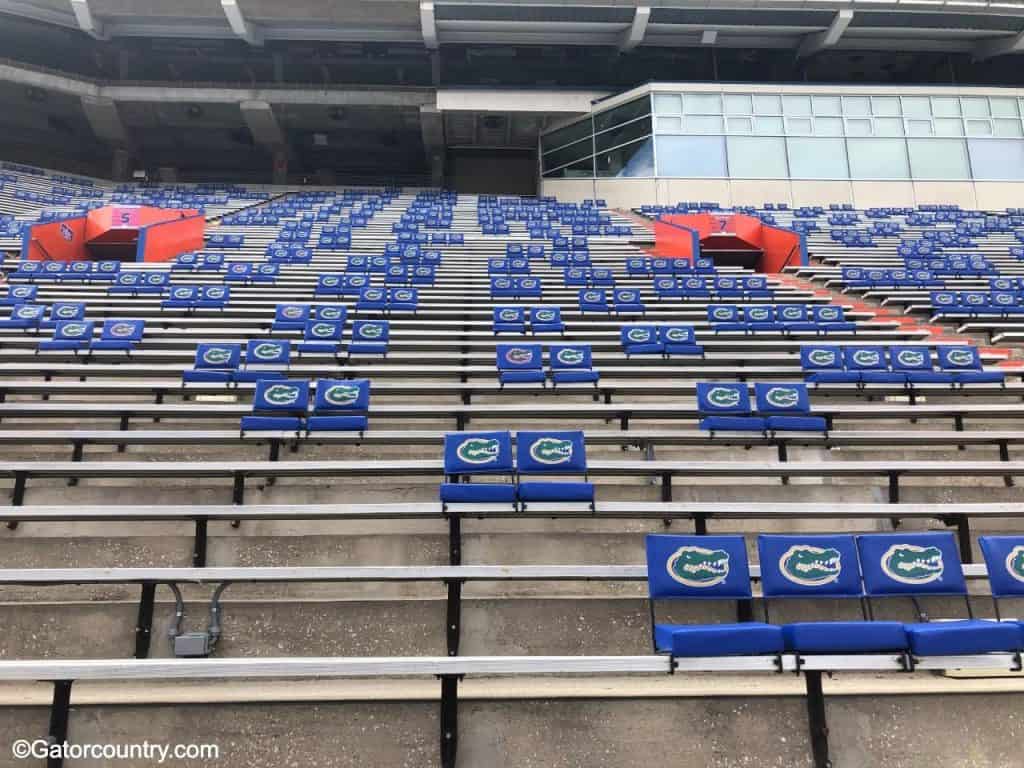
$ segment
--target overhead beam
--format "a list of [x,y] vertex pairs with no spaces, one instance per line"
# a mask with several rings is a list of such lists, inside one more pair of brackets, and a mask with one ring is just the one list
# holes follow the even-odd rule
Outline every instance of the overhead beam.
[[120,118],[117,105],[113,100],[108,98],[83,95],[81,99],[83,110],[94,134],[103,141],[122,147],[128,145],[128,135]]
[[433,2],[421,2],[419,8],[423,42],[427,49],[436,50],[439,46],[436,21],[435,7]]
[[252,23],[247,20],[238,4],[238,0],[221,0],[221,5],[232,31],[252,46],[262,46],[264,38],[262,31],[259,26]]
[[265,101],[245,101],[240,104],[242,116],[254,139],[259,144],[274,147],[282,146],[285,142],[284,134],[269,103]]
[[995,57],[1024,51],[1024,30],[1014,35],[978,42],[972,51],[972,58],[976,61],[984,60]]
[[108,39],[108,37],[102,23],[93,16],[88,0],[70,0],[71,7],[79,26],[82,31],[97,39],[103,40]]
[[651,7],[642,5],[636,7],[633,19],[629,28],[624,33],[619,45],[619,51],[624,52],[632,50],[642,43],[646,33],[651,13]]
[[852,21],[854,14],[853,9],[841,9],[836,14],[828,28],[822,31],[808,35],[801,41],[797,53],[797,58],[804,58],[815,54],[827,48],[835,46],[839,41]]

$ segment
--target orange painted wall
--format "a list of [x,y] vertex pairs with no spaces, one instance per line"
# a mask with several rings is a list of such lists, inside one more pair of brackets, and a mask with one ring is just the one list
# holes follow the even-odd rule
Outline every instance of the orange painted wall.
[[202,249],[204,245],[205,217],[197,214],[186,218],[180,218],[180,211],[177,218],[144,226],[139,231],[138,261],[153,262],[162,262],[172,260],[182,253]]
[[88,259],[88,253],[86,247],[86,217],[35,225],[29,229],[23,240],[22,258],[39,261],[48,260],[63,261],[67,262]]

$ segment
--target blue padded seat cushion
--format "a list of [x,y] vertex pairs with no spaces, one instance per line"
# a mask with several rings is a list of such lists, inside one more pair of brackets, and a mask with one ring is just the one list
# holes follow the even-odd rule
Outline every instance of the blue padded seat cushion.
[[567,502],[576,501],[592,502],[594,498],[594,484],[587,482],[577,481],[573,482],[559,481],[546,482],[540,481],[521,481],[518,486],[518,498],[522,501],[563,501]]
[[906,373],[900,372],[876,371],[861,371],[860,376],[861,382],[866,384],[870,383],[875,384],[906,384],[907,380]]
[[88,346],[89,342],[82,340],[65,339],[49,340],[39,341],[38,349],[42,351],[75,351],[84,349]]
[[443,483],[440,487],[440,498],[442,502],[451,503],[516,503],[516,485],[509,483]]
[[262,379],[282,379],[286,378],[286,374],[282,371],[266,370],[251,369],[249,370],[241,370],[235,373],[234,377],[237,382],[244,383],[253,383]]
[[183,372],[183,382],[190,383],[228,383],[234,380],[235,371],[217,370],[187,370]]
[[700,429],[712,431],[758,431],[763,432],[766,428],[766,421],[763,417],[743,416],[711,416],[700,420]]
[[907,637],[902,623],[887,621],[823,621],[819,622],[798,622],[782,626],[786,650],[807,653],[842,653],[902,651],[907,649]]
[[365,431],[368,426],[368,417],[364,415],[315,415],[307,418],[306,425],[307,431]]
[[340,342],[297,342],[295,346],[296,350],[301,353],[321,353],[332,354],[339,351]]
[[100,350],[129,351],[133,349],[137,342],[123,340],[101,340],[92,341],[89,349]]
[[955,380],[962,383],[1003,383],[1006,375],[1002,372],[986,371],[960,371],[955,373]]
[[552,380],[556,383],[596,383],[599,379],[600,375],[598,371],[591,369],[579,369],[575,370],[553,370],[551,376]]
[[956,621],[937,621],[904,625],[912,654],[921,656],[936,655],[956,655],[992,652],[1009,652],[1019,650],[1024,646],[1020,625],[1012,622],[1001,622],[981,620],[960,620]]
[[349,344],[348,351],[349,354],[386,354],[388,349],[388,345],[383,343],[353,342]]
[[818,384],[843,383],[860,383],[860,376],[857,372],[839,371],[814,371],[809,373],[806,378],[808,382]]
[[526,324],[521,322],[519,323],[493,323],[493,333],[507,332],[510,333],[525,333]]
[[533,383],[544,382],[546,378],[543,370],[506,370],[499,372],[499,380],[503,383]]
[[756,622],[737,623],[704,625],[655,625],[655,640],[659,651],[668,651],[678,657],[709,657],[755,655],[771,655],[784,652],[784,641],[782,627]]
[[768,416],[766,420],[767,429],[777,431],[798,431],[821,432],[827,431],[827,423],[825,418],[812,416]]
[[952,384],[954,380],[953,374],[945,372],[925,371],[907,371],[906,378],[908,383],[943,384]]
[[636,344],[630,345],[624,348],[625,352],[627,356],[637,354],[662,354],[665,348],[663,344],[659,343],[650,343],[648,344]]
[[563,332],[565,327],[564,323],[558,322],[560,323],[535,323],[531,324],[531,328],[534,333],[541,332]]

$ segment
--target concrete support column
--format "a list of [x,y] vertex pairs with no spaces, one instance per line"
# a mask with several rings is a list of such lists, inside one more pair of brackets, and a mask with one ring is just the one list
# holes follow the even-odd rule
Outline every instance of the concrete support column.
[[112,179],[116,181],[126,181],[130,180],[131,172],[131,158],[128,150],[121,148],[115,148],[113,152],[111,175]]
[[272,183],[276,185],[283,185],[287,184],[288,178],[288,154],[286,148],[282,146],[277,147],[273,150],[272,171]]

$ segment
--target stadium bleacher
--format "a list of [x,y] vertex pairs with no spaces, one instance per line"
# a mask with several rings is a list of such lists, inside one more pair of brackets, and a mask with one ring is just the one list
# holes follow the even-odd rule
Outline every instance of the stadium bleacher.
[[[165,263],[99,262],[87,271],[6,258],[0,301],[0,481],[9,490],[0,584],[9,590],[16,638],[44,611],[50,614],[35,640],[0,659],[0,682],[50,681],[53,711],[66,714],[72,685],[88,681],[441,677],[442,766],[453,766],[459,679],[585,675],[637,686],[669,674],[801,675],[818,765],[824,725],[823,675],[890,675],[918,681],[934,672],[1020,671],[1024,634],[1007,604],[1021,596],[1024,554],[1016,477],[1023,474],[1024,381],[1003,347],[1013,342],[1021,290],[1012,214],[928,209],[855,211],[765,206],[752,212],[807,232],[814,261],[776,276],[651,255],[651,232],[637,217],[599,205],[397,188],[323,190],[85,184],[21,168],[0,189],[6,231],[106,202],[200,207],[208,221],[205,248]],[[937,600],[942,612],[896,611],[897,597]],[[730,614],[710,605],[709,597],[738,603]],[[934,303],[936,293],[954,295],[949,311]],[[21,235],[0,241],[0,250],[18,250]]]

